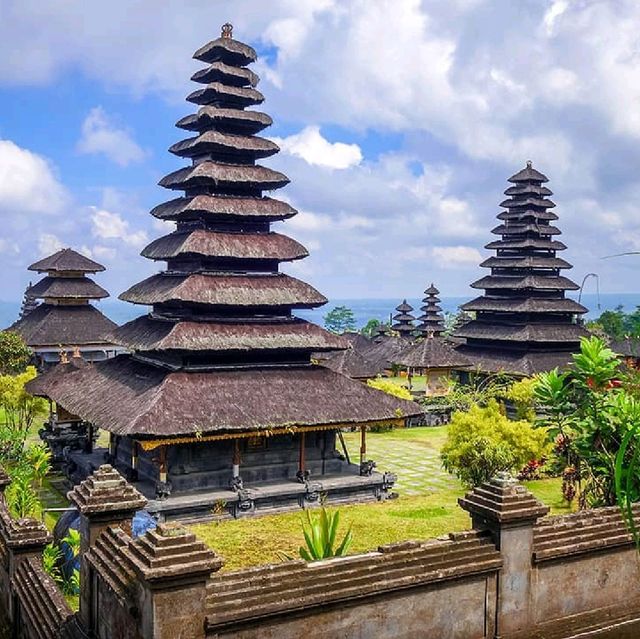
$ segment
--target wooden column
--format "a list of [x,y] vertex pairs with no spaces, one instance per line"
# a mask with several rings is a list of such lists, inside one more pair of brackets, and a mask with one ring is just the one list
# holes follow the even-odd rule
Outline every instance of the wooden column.
[[138,456],[139,452],[138,447],[138,442],[133,439],[131,446],[131,457],[130,480],[133,481],[138,481]]
[[234,448],[232,462],[232,477],[236,478],[240,476],[240,470],[241,456],[240,452],[239,439],[234,439]]
[[360,463],[363,464],[366,459],[366,427],[361,426],[361,435],[360,458]]
[[165,483],[167,482],[168,473],[167,458],[167,445],[161,445],[159,452],[159,481]]
[[305,449],[306,435],[304,431],[300,433],[299,462],[299,473],[304,475],[305,467]]
[[116,449],[116,437],[113,433],[109,433],[109,456],[111,457],[111,461],[115,463]]

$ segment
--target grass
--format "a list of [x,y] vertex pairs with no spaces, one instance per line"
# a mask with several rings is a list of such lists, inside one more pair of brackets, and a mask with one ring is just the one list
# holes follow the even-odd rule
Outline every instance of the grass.
[[[391,469],[400,475],[398,484],[399,498],[385,502],[340,507],[342,518],[340,537],[351,525],[354,539],[349,554],[374,550],[381,545],[411,539],[427,539],[470,528],[470,517],[456,503],[465,491],[456,478],[446,474],[439,465],[439,451],[446,438],[446,427],[403,429],[368,435],[368,450],[377,452],[371,456],[379,460],[379,470]],[[298,557],[298,549],[303,542],[302,531],[303,513],[290,513],[196,525],[191,527],[199,537],[225,559],[224,570],[233,570],[249,566],[282,561],[284,555]],[[565,514],[572,510],[561,498],[561,478],[552,478],[523,483],[541,501],[550,506],[552,514]],[[352,458],[356,460],[359,441],[359,433],[345,433],[345,439]],[[418,462],[424,465],[412,482],[405,481],[404,490],[402,475],[404,462],[404,474],[415,473]],[[413,489],[419,494],[405,494]],[[386,451],[388,458],[380,457]]]

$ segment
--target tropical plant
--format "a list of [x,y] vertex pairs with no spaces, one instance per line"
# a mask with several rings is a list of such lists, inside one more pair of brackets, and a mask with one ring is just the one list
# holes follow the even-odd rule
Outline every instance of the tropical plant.
[[506,389],[505,398],[512,402],[516,410],[516,417],[519,419],[525,419],[532,422],[535,418],[535,392],[536,378],[524,378],[516,382]]
[[455,411],[467,411],[476,406],[487,406],[491,400],[503,399],[512,383],[512,379],[503,375],[498,374],[487,376],[475,376],[467,383],[463,384],[455,380],[451,380],[446,394],[441,397],[429,397],[419,398],[420,402],[426,405],[439,404],[445,404],[449,406]]
[[369,338],[372,337],[377,328],[381,326],[381,322],[377,319],[373,318],[368,320],[367,322],[360,331],[362,335]]
[[387,379],[380,377],[367,380],[367,385],[378,390],[402,399],[411,400],[412,396],[409,390],[405,387],[399,385]]
[[32,351],[26,344],[20,335],[11,331],[0,331],[0,375],[14,375],[19,374],[25,371],[28,365],[32,355]]
[[476,486],[489,479],[499,471],[518,471],[532,460],[541,460],[548,454],[550,447],[545,430],[536,428],[527,420],[511,421],[503,414],[496,400],[490,399],[486,407],[473,406],[466,412],[457,411],[453,415],[447,434],[447,439],[441,451],[441,459],[446,470],[454,474],[467,486]]
[[310,510],[306,510],[306,523],[302,525],[306,547],[300,546],[299,551],[300,557],[307,561],[314,561],[327,558],[343,556],[347,554],[352,542],[352,532],[350,527],[340,543],[336,545],[337,532],[340,521],[340,513],[336,511],[332,513],[322,507],[317,515],[313,514]]
[[6,491],[6,500],[10,513],[16,518],[36,517],[40,514],[41,506],[36,492],[32,484],[32,476],[28,469],[21,466],[14,469],[11,475],[11,483]]
[[62,586],[64,582],[64,577],[62,573],[61,566],[63,559],[63,553],[57,544],[50,542],[44,549],[42,559],[45,572],[60,586]]
[[355,331],[356,329],[355,318],[352,310],[345,306],[337,306],[328,312],[324,317],[324,323],[326,328],[330,331],[337,334],[341,334],[348,331]]
[[31,470],[33,480],[37,486],[41,486],[44,479],[51,469],[51,452],[45,444],[34,444],[27,449],[25,453],[25,460]]
[[[43,554],[43,566],[46,572],[58,585],[66,596],[71,596],[79,593],[80,575],[78,568],[73,568],[67,576],[62,568],[64,562],[72,563],[78,555],[80,550],[80,535],[78,531],[70,528],[68,535],[62,539],[59,544],[52,542],[45,547]],[[66,544],[70,550],[71,557],[67,558],[62,545]]]

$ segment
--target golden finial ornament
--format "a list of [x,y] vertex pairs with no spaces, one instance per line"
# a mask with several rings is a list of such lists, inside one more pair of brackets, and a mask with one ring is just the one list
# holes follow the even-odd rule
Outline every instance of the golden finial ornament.
[[527,168],[532,168],[532,162],[531,160],[527,160],[526,165]]
[[62,349],[60,351],[60,363],[64,364],[68,364],[69,362],[66,350]]
[[75,358],[81,358],[81,355],[80,350],[78,346],[75,346],[74,348],[72,357]]
[[227,22],[222,26],[221,31],[221,37],[230,39],[234,36],[232,36],[233,30],[233,26],[232,24]]

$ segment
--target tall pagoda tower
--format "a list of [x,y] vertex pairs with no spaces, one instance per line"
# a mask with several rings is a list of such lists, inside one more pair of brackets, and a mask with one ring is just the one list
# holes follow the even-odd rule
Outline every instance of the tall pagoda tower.
[[530,375],[568,364],[571,354],[579,349],[579,340],[588,333],[576,320],[588,309],[565,296],[566,291],[579,289],[578,285],[560,274],[573,266],[556,254],[567,247],[555,238],[562,232],[551,223],[559,218],[551,209],[556,205],[547,198],[553,194],[545,185],[549,179],[527,162],[526,167],[508,179],[511,185],[504,193],[509,197],[499,205],[506,209],[497,216],[502,223],[491,232],[501,237],[485,246],[496,254],[482,262],[481,267],[490,269],[490,274],[473,283],[471,287],[485,290],[485,294],[463,305],[462,310],[475,313],[475,318],[454,331],[454,337],[466,339],[459,348],[479,370],[486,372],[504,372],[516,375]]
[[440,292],[433,283],[424,291],[423,306],[419,309],[424,312],[418,319],[419,322],[418,329],[422,337],[435,336],[441,336],[444,330],[444,318],[442,314],[442,309],[439,304],[441,300],[438,296]]
[[19,316],[19,319],[22,319],[32,311],[38,306],[37,300],[31,291],[32,286],[32,282],[29,282],[24,294]]
[[[186,99],[197,106],[197,112],[178,121],[177,126],[193,134],[172,146],[170,151],[190,164],[161,179],[161,186],[184,194],[152,209],[152,216],[177,223],[175,231],[150,243],[141,253],[147,258],[166,262],[167,269],[131,287],[119,298],[153,310],[116,330],[113,337],[131,353],[51,380],[41,392],[111,434],[109,459],[139,482],[139,488],[157,499],[149,506],[166,517],[209,515],[214,503],[225,502],[234,515],[271,507],[299,507],[318,499],[321,491],[338,500],[382,499],[394,481],[392,476],[375,473],[366,456],[365,434],[368,427],[382,423],[404,424],[405,418],[420,413],[418,405],[391,397],[311,361],[311,353],[346,348],[342,339],[294,315],[295,310],[319,307],[328,300],[313,287],[280,271],[280,264],[305,257],[308,252],[296,241],[272,230],[271,225],[297,214],[290,204],[263,194],[284,187],[289,181],[286,175],[256,163],[278,152],[277,144],[257,135],[273,122],[267,114],[246,108],[263,103],[256,74],[247,66],[256,60],[255,49],[232,38],[231,25],[223,25],[222,36],[199,49],[193,57],[207,65],[191,78],[201,86]],[[360,428],[362,440],[360,465],[336,450],[336,432],[346,425]]]
[[[120,349],[106,337],[117,325],[92,305],[91,301],[108,297],[109,293],[86,275],[105,271],[105,267],[69,248],[65,248],[29,266],[28,270],[47,275],[26,291],[20,319],[7,329],[19,333],[34,352],[40,367],[58,363],[61,351],[78,351],[86,361],[97,361],[114,355]],[[35,299],[43,299],[41,304],[35,304]]]
[[413,323],[415,320],[414,316],[411,314],[414,309],[405,299],[401,304],[396,307],[397,312],[393,317],[392,330],[397,331],[402,338],[410,338],[416,329]]

